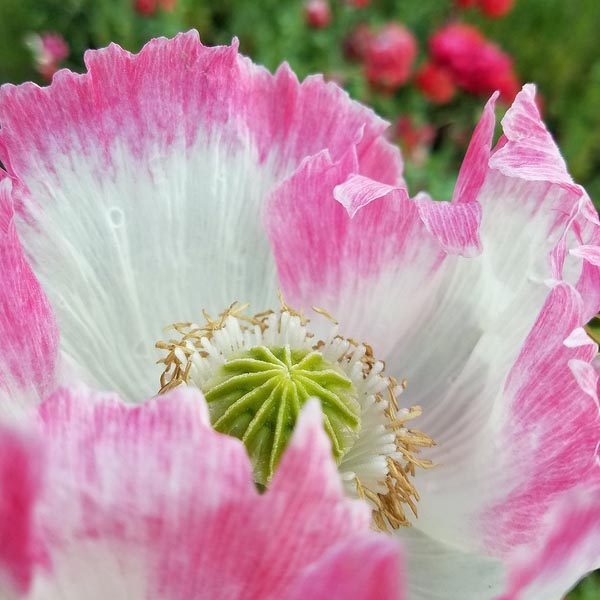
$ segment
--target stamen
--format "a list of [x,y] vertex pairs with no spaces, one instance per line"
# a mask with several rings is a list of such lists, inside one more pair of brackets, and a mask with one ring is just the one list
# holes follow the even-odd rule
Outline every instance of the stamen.
[[323,408],[325,428],[332,442],[332,450],[348,494],[366,499],[373,507],[373,522],[378,529],[387,530],[410,525],[411,513],[416,519],[419,496],[412,480],[416,468],[428,469],[433,466],[430,460],[417,458],[421,448],[431,448],[435,443],[425,433],[406,427],[408,423],[422,414],[420,407],[400,408],[398,398],[408,383],[384,375],[385,363],[376,359],[371,346],[339,335],[335,318],[323,308],[313,307],[314,311],[332,323],[329,335],[316,341],[307,328],[309,319],[286,304],[280,295],[281,306],[278,313],[268,310],[251,316],[246,314],[247,305],[234,302],[214,319],[203,310],[205,323],[200,325],[190,322],[174,323],[166,329],[176,331],[180,338],[155,343],[166,355],[158,361],[166,366],[160,378],[160,394],[180,385],[190,385],[202,389],[208,402],[213,425],[216,429],[236,436],[244,441],[255,466],[255,477],[258,483],[268,485],[301,405],[310,396],[319,396]]

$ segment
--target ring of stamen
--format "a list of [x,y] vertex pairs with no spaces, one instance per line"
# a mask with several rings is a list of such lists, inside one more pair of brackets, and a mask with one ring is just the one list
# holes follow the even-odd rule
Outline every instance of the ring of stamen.
[[[248,392],[252,392],[245,403],[253,406],[255,417],[263,403],[269,399],[272,412],[276,406],[272,396],[266,395],[254,406],[261,394],[248,389],[236,390],[236,377],[242,374],[243,364],[271,372],[257,377],[266,385],[263,391],[294,378],[294,367],[309,355],[328,375],[318,374],[322,381],[331,375],[334,392],[309,385],[310,390],[302,395],[305,401],[308,394],[320,397],[323,408],[333,401],[337,409],[348,409],[344,435],[339,436],[327,426],[327,410],[323,421],[348,495],[364,498],[373,505],[373,522],[381,531],[411,525],[407,509],[416,517],[419,496],[412,480],[417,468],[431,468],[431,462],[417,457],[420,449],[433,446],[434,442],[424,433],[407,427],[407,423],[422,414],[420,407],[400,408],[397,399],[407,384],[384,375],[385,364],[375,358],[371,346],[338,335],[337,321],[323,309],[313,308],[332,322],[328,336],[316,341],[307,328],[309,320],[283,303],[279,312],[267,311],[250,316],[245,313],[248,306],[234,302],[215,319],[203,311],[205,322],[202,326],[190,322],[176,323],[168,327],[178,333],[179,339],[157,342],[156,347],[167,353],[158,362],[165,366],[160,381],[160,394],[182,384],[201,388],[207,399],[212,422],[216,429],[240,437],[245,443],[252,439],[261,420],[255,420],[255,426],[244,440],[249,423],[242,410],[233,406]],[[273,437],[267,458],[258,466],[256,448],[246,443],[255,468],[255,478],[259,484],[268,484],[284,446]],[[277,406],[289,436],[298,411],[286,411],[281,401]],[[352,410],[357,410],[357,431],[350,426]],[[273,363],[273,367],[252,361],[265,358]],[[215,398],[221,403],[217,411]]]

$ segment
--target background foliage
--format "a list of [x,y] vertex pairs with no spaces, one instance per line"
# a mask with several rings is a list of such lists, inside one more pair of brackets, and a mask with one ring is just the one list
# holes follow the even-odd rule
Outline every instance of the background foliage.
[[[516,0],[514,9],[502,19],[490,19],[474,9],[459,12],[453,0],[372,0],[360,9],[352,0],[330,0],[332,19],[326,28],[314,29],[307,24],[302,0],[171,0],[172,10],[158,9],[149,15],[140,14],[133,0],[0,0],[0,82],[44,81],[24,40],[31,33],[55,32],[64,36],[70,47],[70,55],[61,65],[81,72],[84,49],[101,47],[113,41],[135,52],[150,38],[159,35],[171,36],[179,31],[197,27],[205,44],[229,44],[233,35],[239,36],[241,51],[273,70],[286,59],[300,78],[319,71],[341,83],[354,97],[370,105],[392,122],[408,114],[416,127],[430,123],[435,133],[422,152],[407,159],[407,177],[413,194],[425,188],[437,199],[450,198],[456,174],[471,132],[486,99],[461,93],[446,105],[434,105],[410,82],[391,96],[372,90],[365,79],[363,65],[344,58],[344,41],[356,25],[364,22],[375,28],[390,22],[402,22],[416,35],[420,49],[416,67],[425,59],[428,36],[454,18],[474,24],[512,56],[521,81],[535,81],[542,95],[544,116],[561,147],[574,179],[586,186],[593,199],[600,204],[600,43],[600,0]],[[600,596],[600,581],[597,576],[588,578],[570,596],[570,600],[597,600]]]

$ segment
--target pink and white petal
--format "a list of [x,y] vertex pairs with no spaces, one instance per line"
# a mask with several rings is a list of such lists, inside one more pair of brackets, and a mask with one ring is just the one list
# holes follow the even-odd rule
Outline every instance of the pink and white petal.
[[68,549],[60,553],[53,553],[51,568],[39,569],[31,588],[27,594],[17,597],[24,600],[104,600],[150,600],[157,597],[151,595],[146,577],[148,569],[142,560],[139,547],[120,543],[114,541],[98,538],[93,541],[78,541],[76,549]]
[[459,203],[436,202],[422,192],[414,199],[418,206],[420,217],[430,234],[436,238],[446,253],[450,255],[458,255],[466,257],[473,257],[480,254],[482,250],[479,232],[482,216],[482,208],[478,202],[464,200]]
[[[528,200],[537,213],[549,208],[556,246],[550,255],[551,278],[563,278],[577,286],[577,291],[569,285],[556,282],[510,371],[503,394],[493,407],[492,419],[499,424],[494,434],[495,446],[504,450],[495,454],[500,476],[494,480],[502,498],[485,516],[486,545],[496,553],[509,555],[516,546],[530,542],[538,536],[544,514],[555,501],[580,484],[598,482],[600,477],[596,462],[600,428],[597,392],[597,369],[591,365],[598,348],[580,329],[598,309],[599,292],[598,270],[590,261],[584,266],[580,278],[567,262],[567,248],[598,243],[598,218],[589,209],[589,199],[583,190],[572,183],[559,153],[539,120],[531,88],[526,87],[507,116],[505,125],[506,137],[491,162],[501,172],[520,177],[521,185],[531,189],[548,189],[544,205],[537,206],[535,193]],[[535,158],[536,164],[527,163],[529,155]]]
[[15,228],[12,198],[12,181],[0,169],[0,337],[2,341],[2,351],[0,359],[0,396],[7,398],[0,403],[0,413],[5,414],[14,410],[19,406],[44,397],[54,386],[58,346],[58,332],[54,316],[46,297],[25,259]]
[[430,537],[414,527],[397,530],[393,535],[405,548],[407,581],[407,600],[493,600],[503,589],[505,578],[505,569],[501,561],[478,553],[466,553]]
[[354,102],[338,87],[313,77],[300,84],[286,65],[274,75],[237,54],[237,46],[209,48],[202,46],[195,31],[149,42],[137,56],[114,46],[86,53],[87,74],[79,75],[63,70],[55,75],[52,85],[43,89],[31,84],[3,87],[0,92],[1,158],[18,182],[18,230],[33,269],[49,296],[61,329],[61,348],[68,359],[87,370],[88,383],[118,391],[129,400],[140,401],[156,391],[158,374],[154,346],[167,324],[200,318],[202,306],[215,315],[237,298],[261,311],[277,303],[275,267],[261,222],[264,200],[274,184],[296,168],[305,157],[326,149],[336,158],[354,147],[360,171],[397,183],[401,178],[399,154],[380,136],[387,125],[370,110]]
[[389,537],[361,534],[342,542],[331,548],[318,564],[309,566],[287,596],[287,600],[329,600],[333,598],[342,598],[346,600],[404,600],[406,596],[404,590],[404,570],[399,558],[399,545]]
[[[595,423],[592,401],[582,393],[567,365],[572,358],[591,361],[592,345],[570,350],[562,343],[600,307],[598,271],[588,260],[584,269],[568,251],[581,245],[595,245],[599,233],[598,220],[581,188],[571,183],[557,150],[538,116],[528,87],[506,116],[505,136],[492,155],[483,180],[476,159],[468,161],[461,177],[468,202],[455,202],[447,206],[467,207],[475,194],[483,212],[479,228],[453,216],[452,209],[431,209],[432,218],[403,192],[358,177],[344,181],[342,162],[316,169],[301,169],[274,193],[270,233],[286,300],[298,306],[324,305],[342,323],[345,334],[371,343],[377,356],[386,360],[389,374],[409,379],[403,403],[423,405],[424,415],[417,424],[439,444],[429,455],[439,466],[416,477],[421,499],[417,525],[430,535],[467,552],[487,549],[482,535],[485,526],[473,520],[473,516],[510,491],[511,480],[502,485],[493,476],[510,474],[514,462],[520,476],[539,472],[534,465],[540,436],[525,427],[519,441],[534,456],[525,460],[520,446],[507,439],[499,443],[501,424],[510,424],[513,397],[503,389],[527,339],[534,335],[545,347],[529,355],[551,353],[559,376],[550,381],[547,368],[538,371],[539,389],[554,390],[549,401],[574,402],[577,414],[586,415],[588,433]],[[471,157],[485,155],[491,141],[493,104],[487,104]],[[520,138],[526,127],[514,129],[521,111],[534,116],[536,142]],[[550,452],[557,464],[539,479],[552,487],[567,459]],[[477,248],[476,232],[484,249],[480,255],[465,258],[454,240],[470,242],[467,248]],[[521,375],[534,387],[534,362]],[[454,222],[466,228],[458,235],[448,236]],[[556,444],[560,449],[573,433],[565,429],[565,438]],[[549,421],[540,420],[545,434],[552,429]],[[332,196],[346,208],[346,214],[334,205]],[[547,314],[554,314],[556,330],[551,328]],[[532,153],[537,143],[550,146]],[[590,456],[587,442],[580,455]],[[529,165],[528,159],[549,163]],[[570,487],[565,480],[558,487]]]
[[35,510],[24,512],[30,542],[43,551],[44,563],[40,565],[39,556],[26,556],[34,576],[20,598],[93,598],[182,600],[192,598],[267,600],[292,597],[292,591],[313,587],[315,573],[329,585],[336,574],[340,575],[342,557],[372,565],[368,571],[349,574],[348,585],[362,586],[366,594],[376,575],[383,577],[385,594],[398,589],[399,580],[391,578],[391,565],[397,568],[398,552],[386,537],[369,531],[369,509],[364,503],[344,498],[317,402],[307,403],[270,489],[261,496],[254,487],[249,460],[240,441],[214,432],[208,422],[207,410],[200,392],[182,388],[132,409],[117,398],[80,389],[59,389],[39,407],[45,447],[46,485],[36,499]]
[[[301,84],[285,62],[272,77],[266,69],[256,66],[247,57],[238,57],[239,69],[246,87],[240,86],[237,80],[236,94],[231,102],[237,113],[243,115],[260,149],[260,155],[264,159],[270,156],[276,163],[278,171],[289,174],[305,158],[327,149],[335,160],[346,154],[348,148],[355,146],[360,168],[358,172],[391,184],[399,184],[402,180],[403,163],[397,146],[389,142],[383,135],[389,124],[364,105],[350,101],[348,93],[334,83],[325,83],[321,75],[308,76]],[[256,100],[256,104],[248,104],[248,91]],[[222,107],[211,107],[224,113],[223,119],[230,118]]]
[[600,568],[600,487],[593,490],[574,490],[546,515],[546,534],[530,546],[523,549],[513,558],[506,592],[497,600],[521,600],[539,598],[546,600],[560,600],[577,582],[587,572]]
[[[555,245],[550,255],[551,278],[562,279],[581,286],[582,280],[592,277],[597,285],[600,270],[591,261],[592,273],[585,273],[580,261],[573,260],[569,256],[581,256],[580,246],[587,247],[588,256],[592,247],[600,244],[599,221],[598,215],[584,189],[573,182],[558,148],[542,121],[535,100],[535,87],[527,84],[516,98],[513,106],[506,114],[502,122],[504,133],[490,159],[489,164],[496,177],[489,177],[491,185],[501,185],[504,178],[520,183],[521,196],[526,200],[521,204],[533,215],[542,212],[552,226],[552,238]],[[597,312],[600,301],[600,291],[587,284],[584,300],[586,304],[586,315],[590,318]],[[529,197],[524,196],[527,189],[532,193]]]
[[[596,313],[600,304],[600,267],[592,255],[597,251],[591,249],[600,246],[600,231],[595,231],[590,237],[587,244],[583,245],[584,251],[578,253],[578,247],[571,248],[568,253],[572,256],[577,256],[584,259],[581,268],[581,274],[576,286],[582,298],[584,305],[584,315],[589,321]],[[581,200],[585,211],[591,204],[587,196]],[[599,218],[592,205],[593,217]]]
[[[272,154],[282,172],[290,173],[305,158],[326,149],[330,152],[334,160],[341,158],[350,147],[355,147],[360,166],[358,172],[392,185],[401,184],[403,164],[397,145],[391,143],[382,135],[389,125],[366,106],[349,101],[348,93],[334,83],[325,83],[321,75],[310,76],[301,84],[285,62],[272,77],[265,69],[258,68],[248,59],[244,57],[245,64],[253,76],[250,87],[258,98],[259,107],[251,107],[252,114],[248,118],[248,122],[259,142],[262,157]],[[248,110],[247,95],[242,92],[236,103],[236,109],[242,112]]]
[[[551,292],[510,373],[504,390],[490,390],[488,411],[477,412],[479,429],[474,431],[466,427],[472,438],[450,429],[448,434],[461,442],[439,453],[439,467],[417,476],[417,486],[421,494],[419,527],[438,538],[497,556],[507,557],[517,547],[535,538],[543,516],[554,499],[585,480],[597,479],[596,449],[600,435],[600,422],[594,385],[598,376],[588,370],[598,347],[590,340],[581,335],[582,303],[578,293],[569,284],[558,284]],[[459,419],[456,429],[465,423]]]
[[266,226],[277,264],[279,278],[284,296],[291,305],[308,311],[314,305],[324,307],[339,320],[344,334],[367,341],[377,340],[376,349],[380,356],[390,351],[397,342],[398,315],[407,321],[417,319],[422,307],[432,305],[438,280],[437,271],[445,255],[437,240],[429,233],[421,219],[417,203],[409,200],[405,189],[379,183],[362,176],[353,176],[357,158],[349,151],[346,156],[335,162],[325,153],[304,162],[299,169],[272,193],[266,214]]
[[[569,245],[598,244],[597,217],[589,213],[589,200],[580,188],[572,184],[558,152],[538,118],[532,130],[539,138],[535,144],[525,140],[523,149],[510,126],[520,111],[537,112],[527,88],[507,117],[506,137],[490,161],[490,170],[478,197],[483,206],[482,239],[483,285],[472,285],[470,293],[478,296],[481,333],[462,371],[449,378],[447,392],[436,398],[436,406],[426,413],[419,426],[435,438],[439,447],[431,455],[441,466],[422,476],[419,526],[447,541],[470,547],[485,529],[487,537],[484,547],[489,552],[501,553],[536,536],[538,524],[550,501],[590,475],[600,434],[595,395],[586,394],[591,374],[586,369],[584,390],[572,372],[575,360],[589,364],[597,349],[590,340],[568,349],[563,342],[599,310],[598,270],[589,262],[583,267],[568,262],[566,251]],[[473,522],[472,516],[497,494],[506,500],[485,516],[483,527]],[[474,321],[472,317],[461,323],[454,321],[459,332],[465,337]],[[528,166],[529,152],[545,143],[552,146],[533,156],[538,163]],[[497,155],[511,148],[507,167]],[[513,386],[518,379],[527,389],[518,394]],[[442,324],[440,339],[455,344],[455,337],[447,338]],[[584,298],[568,284],[557,283],[562,279],[575,285]],[[448,315],[443,309],[439,317],[443,325]],[[462,283],[474,282],[463,271]],[[554,279],[548,292],[544,279]],[[454,345],[442,344],[451,353]],[[548,164],[539,164],[546,155]]]
[[516,97],[511,107],[502,120],[503,135],[490,161],[490,166],[507,176],[530,181],[541,181],[560,184],[566,187],[577,187],[568,173],[566,165],[551,135],[541,120],[539,110],[535,101],[536,87],[528,83]]
[[[513,142],[505,142],[503,148],[492,155],[486,178],[477,196],[483,212],[480,234],[483,254],[469,261],[460,261],[440,299],[441,308],[437,315],[428,315],[431,321],[409,344],[403,336],[405,350],[397,354],[394,360],[399,365],[411,365],[404,375],[416,385],[419,404],[428,398],[434,398],[436,415],[432,418],[438,423],[443,409],[451,419],[462,418],[462,408],[480,407],[484,419],[515,360],[549,293],[548,280],[565,278],[580,287],[584,280],[580,264],[562,268],[556,260],[556,249],[567,240],[575,246],[582,242],[576,236],[598,238],[598,227],[590,219],[579,188],[565,187],[561,184],[520,177],[520,172],[514,170],[509,177],[499,171],[497,153],[509,147]],[[600,307],[598,273],[590,272],[585,276],[586,296],[581,325]],[[423,382],[427,385],[427,371],[432,364],[442,365],[444,376],[435,378],[446,389],[434,388],[424,395]],[[413,356],[431,359],[415,371],[414,360]],[[462,364],[454,360],[456,348],[465,350]],[[553,144],[546,152],[552,156],[559,153]],[[512,112],[522,109],[518,104],[507,114],[510,122]],[[455,368],[445,376],[448,361]],[[513,153],[520,153],[516,140],[512,146]],[[436,353],[435,347],[440,347],[448,358]],[[470,381],[472,396],[464,388]],[[445,420],[443,426],[446,430],[453,425]],[[483,122],[488,124],[489,114],[484,113]],[[482,143],[477,134],[473,143]],[[487,127],[488,135],[492,133],[493,127]],[[527,171],[527,164],[523,162],[523,170]]]
[[595,245],[581,245],[581,246],[571,249],[570,254],[584,259],[594,266],[600,266],[600,247]]
[[496,479],[503,497],[485,516],[485,528],[488,546],[498,553],[510,555],[515,547],[537,540],[547,512],[559,499],[581,485],[600,486],[600,471],[597,454],[600,437],[600,413],[598,403],[598,370],[590,364],[598,352],[596,344],[572,332],[580,325],[582,308],[578,295],[572,288],[564,284],[554,289],[525,344],[510,374],[505,391],[504,406],[496,408],[497,422],[501,423],[495,443],[506,448],[499,466],[505,475]]
[[47,486],[37,508],[37,518],[32,529],[47,552],[50,564],[46,569],[39,569],[28,598],[113,598],[120,600],[160,597],[164,579],[174,578],[167,555],[170,549],[172,561],[189,570],[193,540],[183,534],[185,527],[194,527],[194,503],[202,502],[207,511],[215,512],[224,495],[248,493],[250,472],[243,448],[227,439],[221,444],[215,435],[209,435],[207,411],[201,396],[184,390],[131,410],[116,397],[96,393],[80,388],[59,390],[40,406],[40,417],[46,444]]

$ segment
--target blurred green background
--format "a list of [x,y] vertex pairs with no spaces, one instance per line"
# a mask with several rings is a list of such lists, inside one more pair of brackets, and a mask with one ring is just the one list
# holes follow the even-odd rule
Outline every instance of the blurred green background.
[[[227,44],[235,34],[240,40],[241,51],[273,70],[286,59],[301,79],[310,73],[321,72],[343,85],[352,96],[370,105],[392,123],[408,117],[414,132],[426,127],[430,134],[416,144],[404,135],[394,136],[405,152],[407,177],[412,193],[425,189],[438,199],[449,199],[470,134],[486,98],[461,92],[445,105],[433,104],[419,90],[412,79],[392,95],[373,90],[365,79],[363,64],[346,58],[343,45],[356,26],[363,23],[376,30],[389,22],[401,22],[415,34],[419,47],[415,70],[425,60],[429,35],[453,19],[473,24],[514,59],[515,71],[522,82],[535,81],[541,94],[544,116],[562,150],[574,179],[586,187],[598,207],[600,203],[600,0],[516,0],[512,11],[502,18],[492,19],[475,8],[460,11],[455,0],[329,0],[331,16],[327,25],[318,29],[308,23],[303,0],[0,0],[0,83],[32,80],[45,83],[26,40],[31,34],[60,33],[70,46],[70,55],[59,64],[82,72],[84,50],[115,42],[135,52],[150,38],[159,35],[171,36],[182,30],[197,28],[205,44]],[[600,577],[591,576],[569,595],[570,600],[600,600]]]

